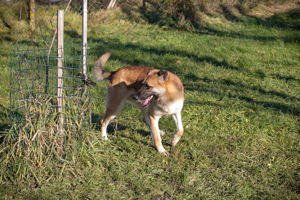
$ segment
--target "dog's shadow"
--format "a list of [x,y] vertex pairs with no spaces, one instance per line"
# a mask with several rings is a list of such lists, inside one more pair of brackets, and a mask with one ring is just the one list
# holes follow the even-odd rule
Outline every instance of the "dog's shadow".
[[[118,131],[129,129],[132,129],[128,126],[124,126],[123,124],[125,123],[120,124],[119,121],[114,120],[113,119],[109,125],[108,124],[107,131],[108,135],[116,135]],[[96,130],[100,131],[100,121],[104,117],[98,114],[92,113],[92,123],[94,126]],[[146,129],[135,129],[135,133],[136,132],[142,136],[145,137],[150,137],[150,130]],[[141,143],[146,146],[149,145],[145,142],[143,142],[133,137],[129,134],[122,134],[121,137],[124,137],[129,139],[135,142],[136,143]],[[168,146],[172,146],[168,143],[164,143],[164,145]],[[155,148],[154,146],[151,147]]]
[[[129,129],[131,128],[129,126],[125,126],[124,123],[120,124],[118,120],[112,120],[108,126],[107,129],[107,131],[109,135],[118,133],[116,132],[124,130]],[[98,114],[92,113],[92,123],[95,128],[95,129],[100,131],[100,121],[104,117]],[[142,129],[136,129],[135,131],[139,134],[143,136],[144,137],[148,137],[150,135],[150,131],[148,130],[149,131]]]

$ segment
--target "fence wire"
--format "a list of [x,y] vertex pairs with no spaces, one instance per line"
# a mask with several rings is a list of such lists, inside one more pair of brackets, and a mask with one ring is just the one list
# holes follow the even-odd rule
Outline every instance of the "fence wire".
[[[12,122],[20,124],[29,120],[39,122],[44,121],[43,126],[47,126],[47,122],[52,120],[56,121],[58,116],[57,108],[58,106],[58,97],[57,92],[58,88],[57,79],[57,48],[54,46],[49,58],[47,55],[48,49],[40,47],[32,49],[21,49],[17,48],[12,51],[10,59],[11,72],[10,85],[11,89],[10,96],[10,117]],[[82,50],[81,46],[75,45],[68,45],[64,50],[63,83],[63,106],[64,126],[68,129],[76,130],[90,127],[91,114],[90,111],[90,93],[89,88],[85,86],[77,75],[82,69]]]
[[[57,60],[56,23],[58,10],[65,10],[65,18],[72,18],[75,12],[79,18],[75,23],[80,20],[80,15],[82,15],[82,4],[81,0],[24,0],[17,2],[12,2],[16,9],[19,20],[18,19],[16,45],[11,52],[10,60],[9,64],[11,68],[10,79],[10,119],[15,124],[26,124],[26,121],[32,121],[43,126],[58,120],[58,95],[57,90],[58,86],[57,81]],[[91,117],[90,109],[91,105],[89,88],[85,87],[77,74],[82,71],[82,51],[81,40],[73,41],[70,37],[65,39],[63,73],[63,106],[64,126],[66,130],[72,129],[72,131],[84,128],[87,129],[90,127]],[[104,1],[90,0],[88,5],[89,15],[93,15],[96,10],[104,8]],[[34,25],[26,26],[24,22],[34,23]],[[34,1],[34,6],[30,5]],[[34,18],[33,22],[30,18]]]

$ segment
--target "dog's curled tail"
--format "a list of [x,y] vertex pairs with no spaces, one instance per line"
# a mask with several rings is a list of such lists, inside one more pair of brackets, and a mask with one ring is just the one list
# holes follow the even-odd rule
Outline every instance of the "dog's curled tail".
[[104,65],[111,55],[111,52],[107,52],[101,56],[100,57],[95,63],[94,65],[93,74],[96,81],[100,81],[105,79],[109,79],[110,75],[111,77],[112,72],[107,71],[106,72],[103,68]]

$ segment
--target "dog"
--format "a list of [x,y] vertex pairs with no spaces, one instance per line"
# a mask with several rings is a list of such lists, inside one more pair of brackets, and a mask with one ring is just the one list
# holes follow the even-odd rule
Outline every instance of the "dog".
[[163,70],[153,69],[149,67],[141,66],[128,66],[120,68],[115,71],[107,71],[102,68],[111,55],[111,52],[106,52],[94,64],[93,74],[96,81],[109,80],[109,84],[107,89],[106,110],[105,114],[101,122],[101,136],[107,141],[107,127],[110,122],[117,114],[121,109],[125,102],[128,101],[137,106],[141,111],[143,115],[143,119],[150,128],[152,139],[157,150],[164,155],[169,155],[169,154],[162,145],[161,137],[165,133],[159,129],[159,119],[165,115],[172,115],[172,116],[177,128],[177,132],[173,137],[171,142],[172,146],[176,145],[182,136],[184,131],[181,118],[181,112],[184,102],[184,87],[179,77],[169,71]]

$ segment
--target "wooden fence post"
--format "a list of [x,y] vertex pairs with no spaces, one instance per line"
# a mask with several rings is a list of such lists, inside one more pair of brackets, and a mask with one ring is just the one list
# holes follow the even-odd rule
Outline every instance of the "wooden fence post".
[[35,0],[30,0],[30,4],[29,2],[30,6],[29,4],[30,8],[29,12],[30,14],[30,28],[32,32],[35,30]]
[[111,0],[107,8],[108,9],[112,9],[114,6],[116,2],[116,0]]
[[64,10],[58,10],[57,15],[57,49],[58,47],[57,56],[57,103],[59,116],[58,127],[59,133],[62,137],[63,133],[63,126],[64,122],[63,113],[63,86],[64,82],[63,75],[64,55],[64,51],[63,53],[64,47]]
[[83,67],[82,71],[84,75],[87,75],[87,0],[82,0],[82,6],[83,10],[82,17],[82,61]]

